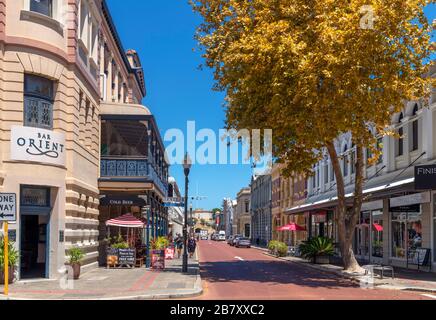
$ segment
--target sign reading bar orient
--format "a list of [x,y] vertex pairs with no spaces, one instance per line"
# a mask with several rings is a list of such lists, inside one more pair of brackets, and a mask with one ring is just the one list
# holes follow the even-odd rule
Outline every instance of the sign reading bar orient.
[[65,135],[61,133],[43,129],[37,128],[18,126],[12,126],[11,131],[11,140],[10,144],[11,152],[11,160],[26,161],[52,164],[61,166],[65,166],[66,162],[66,158]]
[[7,222],[11,222],[16,221],[16,194],[4,193],[0,193],[0,222],[7,221]]
[[436,188],[436,165],[427,165],[423,166],[416,166],[415,169],[415,189],[418,190],[435,190]]

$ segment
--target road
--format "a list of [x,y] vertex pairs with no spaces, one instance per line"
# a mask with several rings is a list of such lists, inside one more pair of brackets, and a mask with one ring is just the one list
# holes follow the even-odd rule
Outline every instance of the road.
[[393,290],[371,289],[363,289],[349,280],[343,279],[331,274],[325,273],[294,263],[281,260],[265,255],[262,251],[255,249],[237,248],[231,247],[224,242],[200,241],[199,248],[199,255],[201,274],[203,282],[204,294],[198,299],[209,300],[263,300],[267,299],[276,300],[415,300],[427,300],[432,299],[417,292],[408,292]]

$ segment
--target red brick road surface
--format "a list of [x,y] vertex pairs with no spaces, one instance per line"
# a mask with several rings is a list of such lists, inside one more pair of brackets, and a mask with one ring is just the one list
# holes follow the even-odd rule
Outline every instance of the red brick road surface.
[[238,248],[231,247],[224,242],[201,241],[199,245],[199,255],[201,274],[203,282],[204,293],[199,299],[216,300],[228,299],[233,300],[260,300],[264,299],[285,300],[416,300],[420,299],[425,300],[432,299],[418,292],[409,292],[393,290],[371,289],[364,289],[349,280],[343,279],[331,274],[325,273],[294,263],[281,260],[265,255],[262,251],[254,249]]

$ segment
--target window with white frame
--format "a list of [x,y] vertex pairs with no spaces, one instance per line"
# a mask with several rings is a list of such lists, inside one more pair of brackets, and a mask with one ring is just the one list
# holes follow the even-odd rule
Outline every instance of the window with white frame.
[[54,3],[53,4],[54,0],[29,0],[29,10],[33,12],[37,12],[38,13],[46,16],[53,17],[54,15],[53,7]]

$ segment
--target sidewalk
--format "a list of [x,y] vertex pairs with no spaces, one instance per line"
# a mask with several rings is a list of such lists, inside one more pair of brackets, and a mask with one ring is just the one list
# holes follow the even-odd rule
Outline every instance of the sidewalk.
[[[419,272],[415,270],[409,270],[398,268],[394,268],[395,274],[395,279],[387,278],[382,279],[378,277],[374,279],[374,285],[381,289],[400,290],[404,290],[436,293],[436,274],[423,271]],[[344,278],[350,279],[358,284],[360,284],[363,279],[363,275],[345,272],[341,266],[331,264],[323,265],[317,265],[310,263],[304,259],[296,257],[279,257],[279,259],[304,265],[310,268],[325,272],[332,273]],[[253,246],[254,249],[263,251],[265,255],[272,256],[266,248],[264,248]]]
[[13,300],[128,300],[151,299],[171,299],[195,297],[201,295],[203,291],[200,277],[198,260],[189,259],[188,274],[181,274],[182,258],[173,260],[166,260],[166,268],[162,271],[152,271],[145,268],[127,269],[114,269],[98,268],[83,274],[79,280],[73,281],[73,289],[65,289],[65,284],[58,280],[26,281],[17,282],[9,286],[10,292],[9,297],[2,296],[4,286],[0,286],[0,300],[8,299]]

